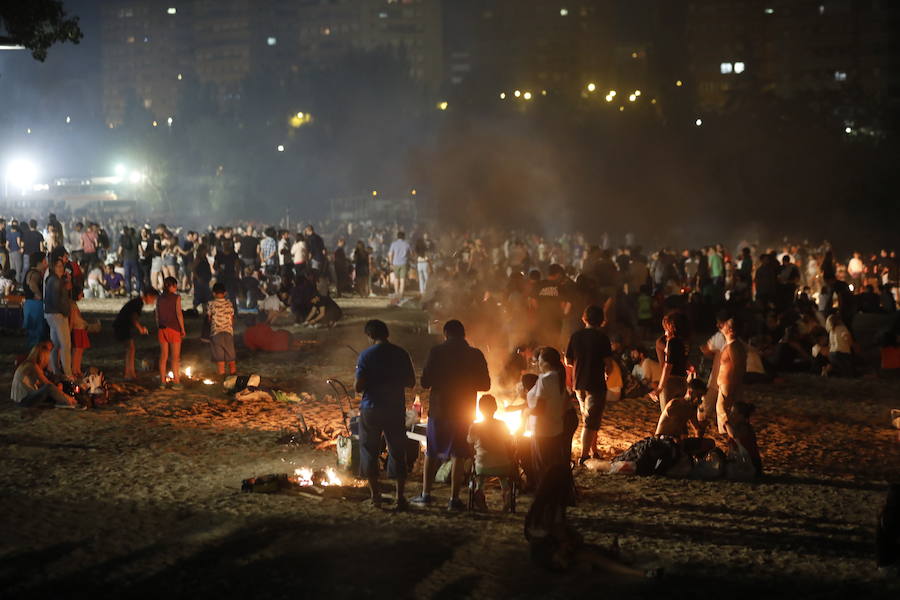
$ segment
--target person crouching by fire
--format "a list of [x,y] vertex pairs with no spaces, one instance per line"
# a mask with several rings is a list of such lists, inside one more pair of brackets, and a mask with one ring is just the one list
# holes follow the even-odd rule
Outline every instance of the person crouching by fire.
[[388,341],[389,331],[386,324],[379,320],[369,320],[363,330],[373,345],[360,353],[357,364],[355,390],[363,394],[360,408],[359,433],[361,474],[368,479],[373,506],[381,507],[382,499],[378,486],[379,464],[383,434],[388,450],[388,476],[396,481],[396,509],[402,512],[409,507],[404,493],[406,474],[405,388],[416,386],[416,376],[410,357],[406,350]]
[[459,498],[464,469],[464,461],[471,456],[471,448],[467,440],[469,428],[475,417],[477,392],[490,390],[491,381],[485,357],[481,351],[469,345],[465,337],[465,328],[459,320],[450,320],[443,326],[445,341],[431,349],[426,360],[421,379],[421,387],[431,389],[427,430],[427,445],[424,465],[422,494],[411,501],[425,506],[432,502],[431,490],[437,470],[443,460],[450,459],[452,464],[451,479],[451,496],[448,506],[449,511],[463,510],[465,506]]

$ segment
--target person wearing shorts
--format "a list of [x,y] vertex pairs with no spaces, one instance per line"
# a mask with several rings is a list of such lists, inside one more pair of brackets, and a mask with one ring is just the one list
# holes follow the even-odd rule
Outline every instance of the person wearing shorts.
[[490,390],[491,382],[486,361],[481,351],[469,345],[465,338],[465,328],[459,320],[450,320],[444,326],[445,342],[430,349],[421,377],[421,386],[430,390],[426,454],[423,472],[423,486],[421,495],[411,500],[418,504],[428,504],[432,501],[431,492],[437,470],[442,460],[449,458],[452,464],[451,485],[451,497],[447,509],[452,511],[461,510],[465,507],[459,498],[463,475],[465,459],[473,454],[467,439],[469,428],[475,416],[477,392]]
[[408,273],[408,263],[412,252],[410,244],[405,239],[405,232],[399,231],[396,238],[389,248],[388,257],[395,278],[394,283],[394,291],[397,300],[402,300],[405,292],[405,284]]
[[599,457],[598,436],[607,398],[607,386],[605,376],[608,367],[607,362],[612,356],[611,343],[608,337],[600,328],[604,320],[603,309],[595,304],[585,308],[582,317],[584,328],[573,333],[569,341],[565,356],[567,364],[573,368],[573,382],[585,424],[581,434],[582,453],[579,461],[582,465],[590,456]]
[[415,387],[416,379],[414,367],[407,351],[388,341],[389,333],[387,325],[378,319],[366,322],[364,330],[373,345],[360,353],[357,364],[355,390],[363,394],[360,406],[359,431],[360,453],[360,476],[368,479],[373,505],[380,506],[382,497],[378,481],[380,468],[380,454],[385,444],[388,452],[387,475],[396,481],[396,507],[399,512],[409,507],[405,495],[405,482],[407,475],[407,442],[405,422],[405,388]]
[[165,277],[163,284],[165,292],[159,296],[156,306],[156,312],[158,328],[158,341],[160,345],[159,369],[160,375],[160,387],[164,387],[167,382],[167,364],[171,356],[171,368],[173,384],[171,389],[181,389],[180,378],[180,356],[182,339],[185,335],[181,298],[177,291],[178,283],[176,277]]
[[159,294],[154,288],[146,288],[140,297],[128,301],[120,310],[113,323],[113,329],[116,340],[125,343],[125,355],[124,376],[125,380],[132,380],[136,378],[135,363],[135,351],[134,338],[135,334],[147,335],[148,331],[140,322],[140,316],[145,305],[154,305]]
[[224,377],[227,363],[230,375],[236,374],[236,357],[233,338],[235,313],[233,304],[227,299],[227,290],[225,285],[217,282],[212,288],[214,298],[207,306],[207,317],[210,323],[210,344],[212,360],[216,364],[218,374]]

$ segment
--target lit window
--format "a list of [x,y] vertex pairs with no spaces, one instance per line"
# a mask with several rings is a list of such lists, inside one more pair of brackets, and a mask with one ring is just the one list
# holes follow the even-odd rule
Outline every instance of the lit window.
[[275,46],[277,43],[277,38],[275,37],[268,37],[267,40],[267,45],[270,46]]
[[745,70],[745,63],[743,62],[735,62],[734,65],[734,72],[738,74],[743,73]]
[[835,71],[834,76],[835,81],[837,81],[842,82],[847,80],[847,73],[842,71]]
[[167,10],[167,14],[172,15],[178,14],[177,13],[177,9],[174,7],[169,7]]
[[729,74],[733,72],[733,67],[732,63],[728,62],[725,62],[720,64],[720,72],[723,74]]
[[766,8],[765,7],[764,12],[766,15],[771,15],[775,12],[773,8]]
[[569,13],[567,8],[561,8],[559,12],[560,16],[566,17]]

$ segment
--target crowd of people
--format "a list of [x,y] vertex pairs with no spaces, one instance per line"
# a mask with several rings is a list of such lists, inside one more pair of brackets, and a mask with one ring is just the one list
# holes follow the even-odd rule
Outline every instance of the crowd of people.
[[[16,369],[11,394],[14,402],[76,405],[65,384],[80,375],[91,327],[78,308],[82,298],[122,297],[125,302],[113,323],[115,338],[124,344],[124,377],[136,378],[134,338],[150,332],[140,319],[145,308],[153,305],[159,346],[159,385],[180,388],[180,352],[185,333],[183,296],[204,320],[202,337],[221,376],[236,373],[235,326],[241,314],[260,315],[246,333],[262,329],[255,338],[278,339],[270,326],[282,319],[311,327],[333,327],[344,315],[334,298],[384,296],[397,306],[416,301],[432,323],[443,322],[444,341],[430,351],[419,380],[406,351],[390,343],[387,325],[375,319],[364,328],[373,345],[358,357],[356,390],[362,394],[360,425],[360,467],[370,483],[373,503],[382,503],[377,480],[383,439],[388,450],[388,474],[397,481],[397,509],[406,509],[406,388],[430,389],[422,492],[410,501],[430,505],[436,472],[443,461],[450,462],[450,510],[460,510],[465,460],[473,457],[477,504],[484,506],[484,479],[499,476],[507,506],[521,465],[529,487],[540,489],[543,478],[564,479],[559,468],[601,457],[601,425],[606,405],[623,397],[647,397],[660,407],[657,428],[614,462],[674,449],[694,458],[717,445],[705,435],[712,424],[728,452],[751,465],[753,477],[763,472],[750,415],[754,408],[742,394],[746,385],[768,384],[785,373],[800,372],[839,377],[900,373],[899,264],[894,250],[851,254],[843,262],[829,244],[783,243],[776,248],[741,242],[733,253],[720,244],[677,252],[665,247],[648,254],[628,234],[623,247],[588,243],[582,234],[564,234],[555,239],[508,231],[431,232],[363,222],[326,225],[324,238],[311,224],[299,229],[239,225],[198,231],[68,219],[65,225],[52,213],[45,222],[0,219],[0,291],[3,297],[24,295],[23,320],[29,354]],[[515,405],[524,410],[530,439],[525,454],[495,413]],[[573,438],[580,427],[580,454],[573,457]],[[291,334],[286,333],[277,350],[292,347]]]

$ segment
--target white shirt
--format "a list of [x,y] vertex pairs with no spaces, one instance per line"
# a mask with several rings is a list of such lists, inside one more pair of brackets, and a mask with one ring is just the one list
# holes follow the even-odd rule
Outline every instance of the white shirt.
[[706,343],[707,348],[714,352],[713,360],[708,385],[710,387],[716,386],[718,373],[720,364],[721,353],[726,344],[725,338],[721,331],[717,331]]
[[294,264],[302,264],[306,262],[308,257],[307,247],[304,241],[300,240],[296,241],[291,248],[291,253]]
[[851,334],[845,325],[839,325],[838,326],[831,328],[829,332],[829,352],[833,353],[836,352],[850,354],[852,341]]
[[277,312],[281,311],[284,307],[279,297],[275,294],[271,294],[264,299],[259,305],[261,309],[267,312]]
[[539,416],[530,415],[528,428],[535,436],[548,437],[559,435],[563,432],[563,417],[567,399],[560,390],[559,376],[556,372],[552,371],[540,375],[535,385],[527,394],[527,406],[532,409],[536,407],[539,398],[544,399],[544,412]]

